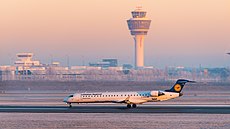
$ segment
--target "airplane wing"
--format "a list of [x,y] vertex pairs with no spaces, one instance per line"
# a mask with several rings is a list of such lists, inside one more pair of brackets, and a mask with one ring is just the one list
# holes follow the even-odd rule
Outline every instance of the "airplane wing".
[[142,104],[148,101],[149,100],[141,99],[130,99],[129,102],[129,104]]
[[114,102],[112,103],[127,103],[129,101],[130,97],[129,95],[125,100],[112,101]]
[[120,103],[133,104],[142,104],[148,101],[149,100],[141,99],[130,99],[130,96],[128,96],[125,100],[115,101],[113,102],[116,103]]

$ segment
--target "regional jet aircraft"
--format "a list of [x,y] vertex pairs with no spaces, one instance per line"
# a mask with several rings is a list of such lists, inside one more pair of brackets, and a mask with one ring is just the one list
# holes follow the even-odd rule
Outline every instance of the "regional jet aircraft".
[[179,79],[176,83],[171,89],[165,90],[142,91],[132,92],[107,92],[87,93],[78,93],[70,95],[69,96],[65,98],[63,102],[67,103],[70,106],[68,107],[72,107],[71,103],[116,103],[120,103],[127,104],[127,108],[136,108],[137,106],[137,104],[142,104],[147,102],[151,102],[164,101],[172,99],[177,98],[183,95],[181,92],[185,84],[188,82],[194,83],[194,81],[185,80],[183,79]]

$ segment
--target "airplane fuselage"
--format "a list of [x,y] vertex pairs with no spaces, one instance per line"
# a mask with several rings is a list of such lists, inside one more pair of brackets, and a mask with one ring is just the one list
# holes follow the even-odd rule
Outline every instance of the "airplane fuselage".
[[183,79],[179,79],[173,87],[171,87],[171,89],[161,91],[161,90],[146,91],[128,92],[105,92],[85,93],[77,93],[69,96],[64,99],[64,102],[68,104],[69,104],[70,108],[72,106],[71,103],[122,103],[127,104],[127,107],[130,108],[132,107],[135,108],[137,104],[142,104],[148,102],[152,102],[163,101],[173,99],[179,97],[183,95],[181,92],[186,82],[195,82],[193,81],[185,80]]
[[74,97],[69,97],[65,98],[64,102],[69,103],[119,103],[136,104],[141,104],[147,102],[154,102],[167,100],[176,98],[182,95],[179,93],[170,92],[160,91],[141,91],[139,92],[104,92],[86,93],[77,93],[72,96]]

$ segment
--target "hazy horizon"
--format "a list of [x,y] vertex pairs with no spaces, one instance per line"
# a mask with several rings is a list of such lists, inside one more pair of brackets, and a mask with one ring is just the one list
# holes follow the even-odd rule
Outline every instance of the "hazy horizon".
[[134,64],[134,41],[128,29],[126,21],[131,17],[131,13],[137,6],[141,5],[147,12],[147,17],[152,20],[151,26],[145,41],[145,65],[158,67],[171,66],[199,67],[200,64],[204,67],[226,67],[230,66],[230,57],[225,53],[230,52],[230,0],[143,0],[118,0],[114,1],[102,0],[67,0],[69,1],[49,0],[29,1],[27,0],[9,0],[0,2],[0,65],[12,65],[17,53],[24,52],[34,52],[35,58],[39,60],[43,63],[50,63],[52,57],[54,61],[60,61],[63,65],[67,65],[67,57],[69,57],[70,65],[81,65],[99,61],[103,58],[117,58],[120,64],[127,63]]

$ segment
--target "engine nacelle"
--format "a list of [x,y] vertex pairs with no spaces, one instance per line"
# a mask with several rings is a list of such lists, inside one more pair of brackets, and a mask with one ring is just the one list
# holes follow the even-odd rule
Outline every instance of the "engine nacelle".
[[164,93],[160,91],[151,91],[151,96],[153,97],[157,97],[163,95],[164,95]]

